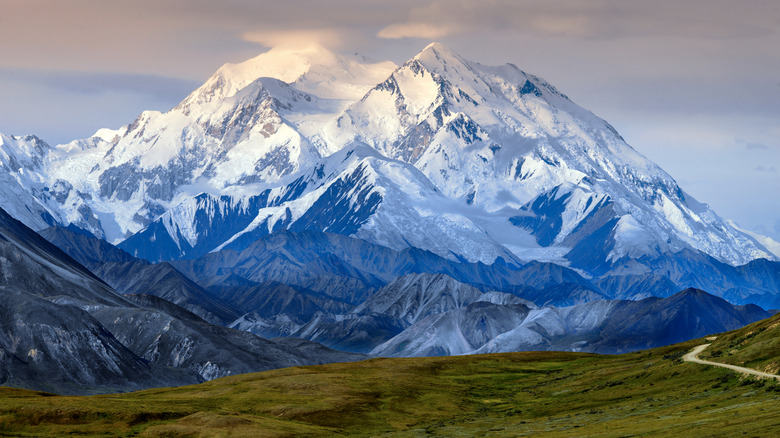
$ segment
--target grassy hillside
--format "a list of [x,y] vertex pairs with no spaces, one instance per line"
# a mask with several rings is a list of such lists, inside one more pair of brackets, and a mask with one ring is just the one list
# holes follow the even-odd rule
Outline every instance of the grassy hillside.
[[741,379],[736,373],[714,367],[681,362],[681,356],[702,340],[620,356],[540,352],[415,359],[377,359],[356,363],[292,368],[225,378],[199,385],[124,394],[83,397],[64,397],[7,388],[0,389],[0,436],[53,436],[64,435],[180,437],[201,436],[325,436],[344,433],[375,436],[416,436],[428,434],[444,436],[515,436],[543,434],[550,437],[609,436],[743,436],[776,436],[780,430],[780,418],[773,407],[780,403],[780,384]]
[[780,374],[780,313],[770,318],[748,325],[741,329],[726,333],[720,336],[701,354],[699,358],[748,367],[775,374]]

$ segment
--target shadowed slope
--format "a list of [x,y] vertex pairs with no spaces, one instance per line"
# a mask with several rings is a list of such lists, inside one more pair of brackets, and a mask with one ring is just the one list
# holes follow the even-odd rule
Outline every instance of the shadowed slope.
[[241,314],[236,309],[213,297],[198,285],[167,263],[154,264],[137,258],[103,240],[75,227],[52,227],[40,232],[42,236],[71,256],[121,293],[132,294],[151,294],[163,298],[188,309],[209,322],[224,325],[238,318]]

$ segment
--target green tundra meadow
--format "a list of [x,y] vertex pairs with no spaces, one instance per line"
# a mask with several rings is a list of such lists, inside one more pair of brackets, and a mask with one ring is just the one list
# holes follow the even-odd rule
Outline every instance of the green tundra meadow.
[[[469,356],[367,360],[362,362],[291,368],[228,377],[193,386],[147,390],[134,393],[73,397],[0,387],[0,436],[239,437],[403,436],[547,436],[551,437],[674,436],[780,436],[780,381],[749,378],[725,369],[682,361],[682,356],[696,346],[709,341],[699,339],[675,345],[616,356],[558,352],[529,352]],[[771,369],[779,362],[780,314],[739,330],[721,335],[700,357],[712,360]]]

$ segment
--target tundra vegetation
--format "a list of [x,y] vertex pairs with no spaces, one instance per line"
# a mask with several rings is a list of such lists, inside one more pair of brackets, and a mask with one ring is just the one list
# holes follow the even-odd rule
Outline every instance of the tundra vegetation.
[[[289,368],[222,378],[198,385],[147,390],[134,393],[71,397],[0,387],[0,433],[4,436],[62,436],[66,435],[175,437],[206,436],[324,436],[344,434],[379,436],[536,436],[737,436],[777,436],[780,420],[774,408],[780,401],[780,381],[744,377],[730,370],[681,361],[684,354],[707,340],[702,338],[674,345],[615,356],[558,352],[527,352],[465,356],[391,359],[380,358],[354,363]],[[723,335],[705,352],[750,364],[768,364],[769,358],[754,354],[750,344],[778,338],[780,315]],[[743,339],[763,327],[757,335]]]

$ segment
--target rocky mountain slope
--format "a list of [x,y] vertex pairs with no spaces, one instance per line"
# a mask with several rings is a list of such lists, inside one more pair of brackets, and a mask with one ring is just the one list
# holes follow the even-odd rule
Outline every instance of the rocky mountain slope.
[[[343,235],[307,231],[302,233],[281,232],[261,238],[241,252],[225,249],[194,260],[173,262],[180,272],[168,263],[150,264],[140,259],[126,265],[143,267],[151,277],[125,280],[128,285],[148,285],[135,291],[161,295],[203,315],[214,316],[205,309],[233,309],[218,322],[265,337],[294,336],[324,343],[333,348],[366,353],[425,318],[448,318],[447,313],[459,309],[483,322],[501,315],[507,320],[480,323],[497,324],[508,331],[522,325],[515,321],[529,309],[578,307],[583,315],[604,308],[585,305],[592,302],[616,303],[615,299],[639,300],[650,297],[669,297],[679,290],[703,282],[698,276],[676,277],[680,284],[662,275],[616,275],[589,280],[570,269],[555,264],[535,262],[519,267],[453,262],[430,253],[413,250],[396,251]],[[707,281],[715,295],[735,300],[736,292],[749,297],[777,301],[777,294],[771,292],[778,263],[757,261],[739,268],[717,263],[709,265],[708,276],[719,281]],[[50,228],[43,235],[53,235],[62,247],[87,261],[104,258],[110,262],[94,264],[96,272],[121,284],[125,270],[111,260],[125,260],[129,255],[96,238],[58,228]],[[554,348],[578,349],[580,340],[567,327]],[[664,313],[675,304],[675,300],[662,300],[653,309]],[[176,273],[167,282],[157,282],[153,271]],[[679,331],[681,339],[695,331],[694,326],[686,326]],[[462,328],[464,336],[481,330],[476,325]],[[608,345],[596,344],[593,351],[613,352]],[[611,331],[622,331],[618,324],[598,336],[608,338]],[[713,312],[704,305],[696,311],[705,316]],[[661,334],[653,332],[648,338],[663,343]],[[619,340],[632,335],[621,332]],[[463,345],[454,351],[468,351]],[[200,286],[184,276],[191,276]]]
[[409,327],[403,332],[372,350],[372,354],[383,356],[421,356],[547,350],[583,351],[615,354],[666,345],[713,333],[739,328],[746,324],[769,317],[769,313],[754,305],[736,306],[699,290],[688,289],[666,298],[650,298],[638,301],[611,301],[599,300],[568,307],[532,310],[522,305],[501,306],[478,303],[459,309],[430,316]]
[[122,296],[72,258],[0,209],[0,324],[3,328],[0,338],[0,373],[2,384],[65,393],[113,392],[160,386],[181,385],[232,374],[296,365],[359,359],[363,357],[308,347],[301,352],[288,343],[278,344],[247,333],[213,325],[175,304],[157,297]]
[[183,307],[209,322],[221,325],[225,325],[240,316],[239,311],[221,301],[215,299],[201,287],[175,269],[168,263],[153,264],[145,260],[138,259],[89,233],[75,228],[51,227],[41,231],[40,235],[64,251],[117,291],[124,294],[147,294],[157,296]]

